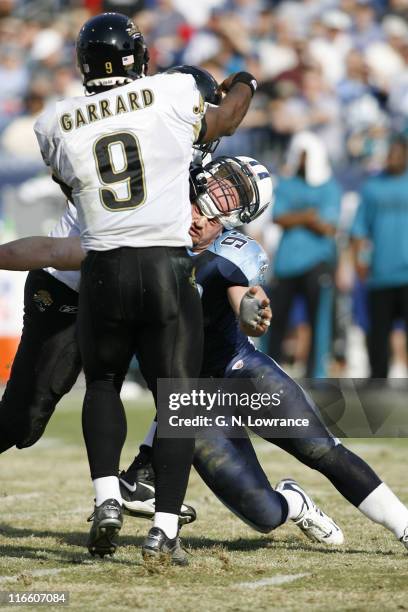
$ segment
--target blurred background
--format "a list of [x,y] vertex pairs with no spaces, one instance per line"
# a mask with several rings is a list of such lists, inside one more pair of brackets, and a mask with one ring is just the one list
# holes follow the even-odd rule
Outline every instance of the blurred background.
[[[254,74],[260,83],[249,112],[237,134],[222,141],[216,154],[246,155],[258,159],[274,173],[275,190],[274,220],[269,213],[247,229],[263,244],[272,261],[266,281],[276,319],[261,347],[289,368],[294,376],[407,377],[406,326],[408,322],[408,187],[406,138],[408,134],[408,0],[283,0],[27,0],[0,0],[0,237],[2,242],[21,236],[48,233],[66,204],[57,185],[50,180],[41,158],[33,130],[35,120],[49,100],[83,93],[76,65],[75,40],[80,27],[91,15],[111,9],[134,17],[150,48],[150,74],[184,63],[199,65],[209,70],[220,83],[231,72],[246,70]],[[0,348],[3,352],[1,377],[6,379],[12,352],[21,330],[23,274],[0,273]]]

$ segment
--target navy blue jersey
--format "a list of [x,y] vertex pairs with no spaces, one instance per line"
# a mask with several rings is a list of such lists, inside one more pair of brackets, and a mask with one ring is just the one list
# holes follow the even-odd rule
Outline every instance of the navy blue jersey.
[[196,257],[196,281],[202,296],[204,319],[204,348],[202,376],[222,376],[227,365],[236,355],[247,346],[251,344],[250,340],[240,331],[237,320],[228,300],[227,289],[233,286],[248,286],[262,283],[264,274],[268,264],[268,259],[264,251],[256,241],[236,231],[232,230],[224,233],[204,252]]

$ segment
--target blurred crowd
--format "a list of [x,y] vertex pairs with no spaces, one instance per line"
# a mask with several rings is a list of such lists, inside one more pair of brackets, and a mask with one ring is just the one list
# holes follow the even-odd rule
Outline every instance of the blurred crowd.
[[81,92],[74,51],[75,40],[79,27],[90,14],[104,10],[117,10],[133,15],[144,34],[150,49],[150,69],[152,73],[183,63],[200,65],[207,68],[220,81],[230,72],[246,69],[258,77],[260,88],[242,131],[228,147],[251,147],[252,152],[264,154],[270,164],[278,163],[292,134],[307,129],[319,135],[327,145],[332,163],[341,172],[353,162],[353,176],[358,168],[371,171],[379,170],[384,162],[389,131],[408,132],[408,0],[316,0],[275,2],[271,0],[185,0],[0,0],[0,124],[2,153],[29,158],[38,156],[36,144],[28,126],[47,100]]
[[[44,172],[32,125],[45,104],[55,98],[82,94],[82,85],[76,68],[75,41],[80,26],[90,15],[111,9],[133,16],[144,35],[150,51],[150,72],[154,73],[182,63],[199,65],[210,71],[220,83],[231,72],[247,70],[257,77],[260,86],[243,125],[233,137],[224,139],[219,148],[220,153],[248,155],[259,159],[277,175],[284,172],[288,148],[297,134],[306,133],[317,137],[328,155],[328,163],[341,193],[339,218],[335,224],[337,245],[342,252],[333,275],[338,292],[349,296],[339,303],[334,300],[335,355],[339,353],[338,364],[346,361],[344,319],[348,322],[357,298],[349,298],[354,290],[354,263],[349,251],[349,235],[362,186],[369,177],[381,173],[387,165],[390,144],[396,135],[408,135],[408,0],[158,0],[0,0],[0,219],[5,223],[12,216],[17,234],[30,233],[30,224],[38,223],[39,213],[12,215],[18,202],[19,210],[29,211],[32,201],[57,198],[54,186],[40,177]],[[263,227],[262,239],[273,255],[280,238],[274,229]],[[303,354],[306,349],[298,348],[297,360],[307,362]],[[53,207],[42,210],[42,216],[52,216]],[[46,219],[39,229],[45,231],[49,226]],[[10,205],[10,185],[14,188]]]

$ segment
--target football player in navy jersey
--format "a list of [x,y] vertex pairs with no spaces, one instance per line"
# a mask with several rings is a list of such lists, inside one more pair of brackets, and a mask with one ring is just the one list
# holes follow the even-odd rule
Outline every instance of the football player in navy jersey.
[[[255,241],[231,229],[256,217],[264,204],[270,202],[263,190],[267,183],[263,167],[248,158],[216,159],[193,179],[198,190],[191,229],[196,257],[196,282],[202,289],[205,329],[205,360],[202,372],[207,376],[231,378],[257,378],[262,380],[266,390],[278,382],[289,394],[296,395],[296,405],[287,407],[289,416],[300,411],[314,415],[316,408],[311,400],[295,382],[271,359],[256,349],[245,334],[259,335],[267,330],[270,317],[267,300],[259,287],[248,289],[249,284],[260,282],[266,263],[265,255]],[[249,438],[234,439],[226,437],[197,439],[194,460],[195,467],[206,483],[222,502],[247,523],[261,532],[268,532],[291,518],[311,539],[327,543],[340,543],[343,538],[341,531],[332,520],[317,509],[308,495],[297,483],[289,479],[282,480],[274,491],[258,461]],[[342,495],[372,520],[390,529],[408,547],[408,510],[364,461],[348,450],[322,426],[321,433],[314,439],[269,439],[275,444],[326,476]],[[153,423],[139,454],[127,471],[121,474],[121,489],[124,505],[134,516],[152,516],[154,511],[154,476],[151,465],[150,448],[156,431]],[[34,257],[38,254],[37,266],[51,264],[66,267],[77,267],[72,239],[54,239],[54,260],[50,262],[46,254],[47,246],[41,255],[38,243],[30,243],[31,250],[28,264],[25,240],[0,247],[0,267],[16,269],[35,266]],[[55,254],[55,240],[66,249],[62,258]],[[222,234],[224,228],[231,230]]]
[[[282,370],[275,361],[255,348],[246,335],[260,335],[266,331],[269,323],[268,304],[259,287],[247,290],[248,286],[260,283],[267,263],[265,253],[255,241],[232,229],[257,217],[268,202],[268,180],[263,166],[248,158],[218,158],[204,168],[203,178],[198,175],[198,183],[207,185],[196,197],[190,234],[193,238],[197,285],[201,287],[204,318],[204,357],[201,376],[235,379],[249,378],[257,380],[257,391],[266,392],[271,389],[284,389],[287,399],[282,402],[287,417],[307,416],[316,424],[317,407],[303,389]],[[258,461],[250,440],[243,431],[243,438],[232,438],[220,431],[218,437],[196,438],[194,465],[201,477],[220,500],[245,522],[261,532],[268,532],[291,518],[310,539],[329,544],[343,542],[342,532],[334,522],[317,508],[305,491],[292,479],[280,480],[274,491]],[[318,419],[313,438],[265,438],[305,464],[326,476],[341,494],[367,517],[389,529],[408,549],[408,510],[389,488],[363,460],[344,447]],[[154,476],[150,467],[149,448],[156,427],[154,422],[137,456],[127,471],[121,474],[122,490],[140,482],[153,482]],[[136,502],[133,507],[131,494],[124,495],[124,505],[137,516],[137,485],[133,497]],[[236,206],[237,200],[243,207]]]

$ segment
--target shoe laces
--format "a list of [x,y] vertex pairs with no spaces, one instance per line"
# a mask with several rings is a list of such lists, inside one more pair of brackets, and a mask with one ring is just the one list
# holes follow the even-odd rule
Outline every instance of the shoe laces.
[[307,509],[303,517],[295,523],[305,529],[311,529],[309,528],[318,529],[321,533],[325,534],[326,532],[324,528],[313,520],[313,514],[318,514],[320,517],[325,518],[324,514],[316,505],[311,508]]
[[404,533],[401,538],[401,541],[404,543],[408,543],[408,527],[406,527],[404,531]]

